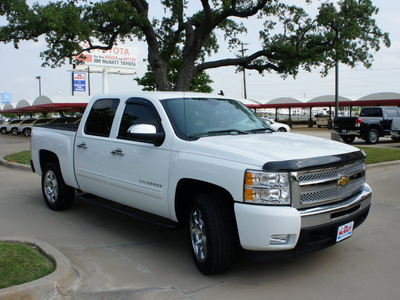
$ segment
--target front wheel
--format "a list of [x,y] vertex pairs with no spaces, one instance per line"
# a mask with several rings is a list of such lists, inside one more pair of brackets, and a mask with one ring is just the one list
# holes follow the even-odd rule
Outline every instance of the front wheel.
[[71,207],[73,203],[75,193],[75,189],[66,185],[64,181],[59,167],[57,163],[54,162],[46,164],[46,165],[42,174],[42,193],[46,204],[50,209],[58,211],[67,209]]
[[209,275],[226,271],[233,265],[236,249],[236,226],[234,220],[233,211],[227,202],[223,201],[214,195],[204,194],[198,194],[193,197],[189,218],[189,227],[192,255],[197,268],[204,274]]
[[7,129],[5,128],[1,128],[1,134],[7,134]]
[[18,135],[18,129],[17,128],[13,128],[11,131],[12,135]]
[[282,127],[281,127],[277,130],[280,132],[287,132],[286,128]]
[[377,129],[371,128],[373,129],[369,129],[365,139],[366,143],[370,144],[374,144],[378,143],[379,139],[379,133]]
[[27,137],[29,137],[31,134],[31,129],[27,128],[29,129],[24,129],[23,131],[23,135]]

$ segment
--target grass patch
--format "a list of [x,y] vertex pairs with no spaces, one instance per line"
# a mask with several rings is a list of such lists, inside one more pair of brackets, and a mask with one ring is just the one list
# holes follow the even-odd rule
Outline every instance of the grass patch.
[[9,162],[18,163],[28,165],[30,165],[31,153],[30,151],[23,151],[21,152],[5,156],[5,160],[6,160]]
[[400,149],[388,148],[365,147],[357,147],[360,149],[364,150],[367,156],[366,161],[366,165],[372,164],[391,161],[400,160]]
[[55,268],[52,262],[35,247],[30,245],[14,243],[0,243],[0,289],[29,282],[43,277],[53,272]]

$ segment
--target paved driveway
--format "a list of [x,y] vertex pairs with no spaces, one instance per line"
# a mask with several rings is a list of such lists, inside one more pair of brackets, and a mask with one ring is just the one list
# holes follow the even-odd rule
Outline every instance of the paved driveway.
[[66,293],[63,299],[317,299],[382,299],[398,299],[400,294],[399,276],[400,264],[400,208],[399,191],[400,165],[369,169],[367,178],[374,191],[374,201],[370,215],[364,225],[355,230],[353,237],[335,246],[306,256],[269,262],[253,262],[240,255],[234,268],[226,274],[208,277],[201,275],[192,263],[184,230],[166,230],[153,225],[144,223],[77,199],[74,208],[63,212],[53,212],[46,207],[41,196],[39,175],[0,166],[0,236],[19,236],[42,240],[54,246],[68,257],[79,274],[80,279],[74,292]]

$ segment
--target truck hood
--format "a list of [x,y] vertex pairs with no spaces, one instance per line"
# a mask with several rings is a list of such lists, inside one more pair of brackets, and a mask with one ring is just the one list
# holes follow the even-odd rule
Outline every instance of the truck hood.
[[320,138],[296,134],[288,133],[273,132],[269,133],[241,135],[230,135],[203,137],[196,141],[188,142],[185,147],[181,150],[195,154],[242,163],[250,164],[261,168],[265,163],[292,160],[298,160],[318,157],[338,155],[358,151],[359,149],[343,143]]

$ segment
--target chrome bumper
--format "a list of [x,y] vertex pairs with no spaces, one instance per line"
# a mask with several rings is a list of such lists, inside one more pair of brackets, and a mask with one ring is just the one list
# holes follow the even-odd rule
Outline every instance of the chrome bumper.
[[359,212],[369,208],[372,200],[372,191],[369,185],[366,183],[364,187],[360,193],[352,197],[340,202],[336,203],[312,208],[299,210],[301,218],[301,227],[302,229],[316,226],[325,225],[339,221],[343,219],[347,219],[353,215],[357,215]]

